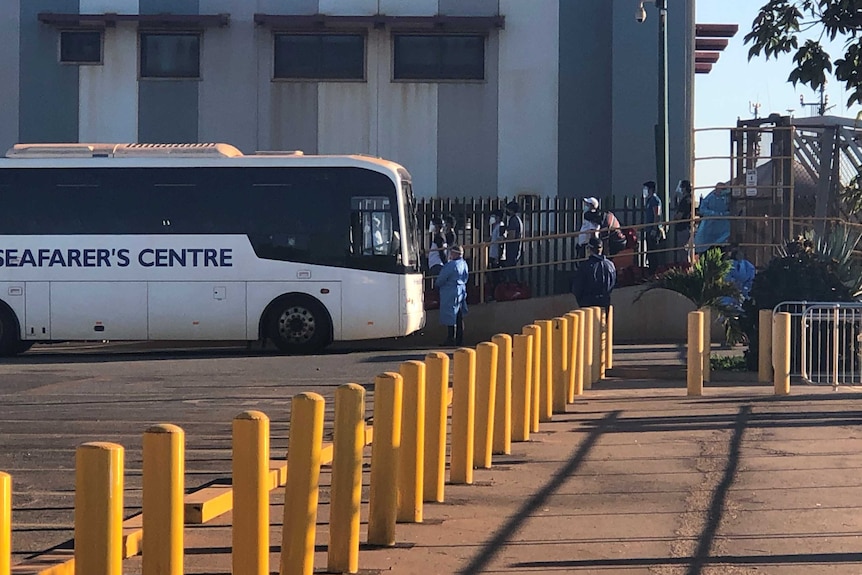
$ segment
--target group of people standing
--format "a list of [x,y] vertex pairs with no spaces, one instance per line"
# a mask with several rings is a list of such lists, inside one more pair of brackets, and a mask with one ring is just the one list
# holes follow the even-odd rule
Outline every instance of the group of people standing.
[[[463,248],[457,242],[454,218],[448,215],[445,219],[433,218],[429,227],[431,241],[428,251],[428,274],[436,277],[435,286],[439,291],[440,301],[440,323],[447,327],[447,337],[442,346],[462,345],[464,334],[464,316],[467,312],[467,286],[469,275],[469,267],[463,256]],[[499,212],[492,214],[489,220],[491,227],[491,245],[489,251],[489,264],[491,268],[502,268],[503,281],[517,281],[517,274],[514,268],[518,263],[521,256],[524,227],[519,215],[520,208],[517,202],[513,201],[506,205],[505,220]]]

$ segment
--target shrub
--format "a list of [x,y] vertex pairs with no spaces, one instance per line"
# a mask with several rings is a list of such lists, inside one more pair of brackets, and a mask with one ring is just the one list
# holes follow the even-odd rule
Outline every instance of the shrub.
[[845,302],[854,300],[861,278],[856,265],[850,257],[853,248],[859,240],[859,235],[846,229],[835,230],[826,240],[816,241],[812,233],[801,236],[785,245],[781,257],[773,258],[766,267],[756,275],[751,292],[751,299],[744,303],[740,324],[749,342],[749,347],[745,354],[749,369],[756,370],[758,359],[758,310],[771,309],[783,301],[814,301]]

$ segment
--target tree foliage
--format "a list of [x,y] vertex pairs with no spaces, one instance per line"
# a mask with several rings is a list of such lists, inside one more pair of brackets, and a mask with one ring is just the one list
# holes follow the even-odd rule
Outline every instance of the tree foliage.
[[[847,107],[862,101],[862,0],[769,0],[759,11],[752,25],[751,31],[744,37],[745,43],[751,45],[748,56],[749,60],[762,54],[767,60],[782,54],[793,54],[793,67],[787,80],[795,84],[800,83],[816,90],[825,84],[828,75],[833,74],[836,79],[844,83],[848,94]],[[825,50],[821,42],[827,39],[831,42],[837,38],[845,39],[845,54],[834,57]],[[806,38],[800,46],[801,35],[815,34],[816,39]]]

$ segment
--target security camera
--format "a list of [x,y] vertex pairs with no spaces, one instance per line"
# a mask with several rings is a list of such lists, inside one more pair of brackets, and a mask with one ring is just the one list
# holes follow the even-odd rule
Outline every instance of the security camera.
[[641,1],[638,6],[635,15],[637,22],[641,23],[645,21],[647,16],[646,11],[644,7],[644,1]]

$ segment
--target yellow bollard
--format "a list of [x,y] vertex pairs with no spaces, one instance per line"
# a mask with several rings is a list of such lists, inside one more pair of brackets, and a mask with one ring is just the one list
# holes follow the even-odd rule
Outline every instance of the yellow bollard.
[[423,481],[424,501],[433,502],[444,502],[446,450],[449,374],[449,355],[439,352],[426,354],[426,422],[424,456],[424,476]]
[[583,308],[584,314],[584,322],[583,355],[584,359],[583,366],[583,389],[592,389],[593,377],[594,341],[595,317],[595,310],[591,307]]
[[515,335],[513,342],[512,393],[512,427],[511,440],[517,442],[521,442],[530,440],[531,404],[532,354],[533,349],[532,336],[528,335]]
[[759,310],[759,323],[758,376],[758,382],[765,383],[773,382],[772,359],[772,333],[773,323],[772,310],[767,309]]
[[397,476],[399,465],[403,387],[403,379],[399,373],[387,372],[375,377],[375,382],[373,416],[374,438],[372,445],[368,530],[368,543],[381,546],[393,546],[395,542],[395,528],[397,517]]
[[702,311],[694,311],[688,313],[687,388],[687,395],[692,396],[701,396],[703,393],[702,360],[703,354],[703,331],[704,315]]
[[496,378],[496,387],[494,413],[494,423],[493,454],[511,454],[512,414],[512,337],[507,334],[498,334],[492,337],[492,341],[498,348],[498,360]]
[[523,327],[522,333],[531,337],[532,343],[531,389],[530,391],[528,407],[530,415],[530,422],[529,431],[538,433],[540,421],[540,407],[541,367],[541,354],[542,344],[541,329],[537,324],[532,324]]
[[703,338],[703,358],[702,369],[703,379],[705,382],[709,382],[711,377],[711,332],[712,318],[711,309],[707,307],[703,307],[700,311],[704,313]]
[[321,456],[325,402],[323,397],[316,393],[304,392],[292,397],[288,452],[288,476],[285,488],[282,542],[280,564],[280,574],[312,575],[314,568],[314,556]]
[[11,571],[11,540],[12,480],[10,475],[0,471],[0,575],[10,575]]
[[92,442],[80,445],[76,451],[74,548],[75,573],[81,574],[122,575],[122,545],[124,449],[120,445],[104,442]]
[[473,474],[475,398],[476,353],[473,349],[461,348],[454,352],[454,371],[453,388],[450,472],[450,481],[454,484],[473,484]]
[[553,373],[554,377],[552,387],[553,394],[552,401],[552,409],[553,413],[565,413],[568,395],[568,381],[567,374],[569,349],[568,348],[568,323],[566,319],[562,317],[557,317],[552,320],[552,324],[553,334],[552,338],[554,347],[553,358]]
[[327,561],[327,571],[333,573],[357,573],[359,568],[360,520],[363,451],[365,444],[365,389],[360,384],[348,383],[338,387],[335,393],[335,423],[334,427],[329,526],[330,532]]
[[233,490],[232,555],[233,574],[268,575],[270,534],[269,515],[269,489],[270,419],[261,411],[247,411],[235,416],[232,425],[232,484]]
[[553,406],[553,380],[554,376],[553,365],[554,348],[553,345],[553,326],[551,320],[542,320],[533,322],[541,328],[541,353],[540,357],[541,367],[541,377],[539,389],[539,418],[540,422],[548,422],[552,420]]
[[403,380],[402,431],[401,449],[399,454],[398,499],[397,521],[405,523],[421,523],[423,519],[423,481],[424,459],[425,405],[425,364],[420,361],[409,361],[401,364],[400,370]]
[[575,396],[583,395],[585,383],[585,366],[586,361],[585,354],[585,340],[587,315],[585,310],[580,309],[573,312],[577,318],[577,329],[575,333],[574,352],[575,359],[573,363],[574,365],[574,385],[572,402]]
[[591,366],[592,372],[592,383],[601,381],[603,376],[602,363],[604,338],[603,321],[604,309],[598,306],[593,306],[593,313],[594,324],[593,333],[593,357]]
[[789,313],[781,312],[774,315],[772,348],[773,352],[774,386],[774,395],[790,395],[791,352],[791,343],[790,339],[791,329],[791,316]]
[[610,305],[607,310],[605,320],[606,343],[605,354],[605,361],[604,365],[606,369],[613,369],[613,363],[614,317],[613,315],[614,309],[612,305]]
[[494,425],[494,413],[496,390],[496,375],[499,351],[495,344],[488,342],[482,342],[476,346],[476,370],[474,436],[474,452],[473,465],[477,468],[490,468],[492,464],[492,456]]
[[183,575],[184,485],[184,431],[171,423],[151,426],[145,433],[143,439],[142,513],[143,531],[146,535],[146,547],[142,554],[142,575]]
[[568,328],[567,333],[568,342],[567,349],[567,365],[565,381],[566,393],[566,403],[574,403],[577,367],[579,364],[577,358],[578,315],[574,312],[570,312],[564,315],[567,321]]

